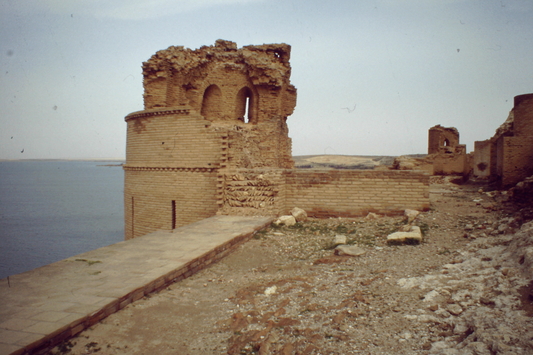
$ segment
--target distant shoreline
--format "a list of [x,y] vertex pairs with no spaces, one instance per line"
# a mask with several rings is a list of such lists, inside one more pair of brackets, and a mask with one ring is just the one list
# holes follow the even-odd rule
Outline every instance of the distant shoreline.
[[124,163],[126,159],[118,158],[111,158],[107,159],[101,158],[93,158],[91,159],[0,159],[0,162],[5,162],[26,161],[32,161],[53,162],[59,162],[76,161],[97,162],[120,162]]

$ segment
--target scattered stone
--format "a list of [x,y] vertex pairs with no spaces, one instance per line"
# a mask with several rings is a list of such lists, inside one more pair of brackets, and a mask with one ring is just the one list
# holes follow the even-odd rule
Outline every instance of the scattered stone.
[[364,218],[370,220],[381,218],[379,217],[381,216],[375,213],[370,212],[370,213]]
[[347,237],[344,235],[336,235],[335,238],[334,243],[337,247],[337,245],[342,245],[347,243]]
[[265,295],[270,295],[275,294],[277,290],[277,286],[275,284],[274,286],[268,287],[264,292]]
[[345,255],[346,256],[359,256],[365,254],[366,252],[365,250],[357,246],[353,245],[338,245],[335,249],[335,254],[341,256]]
[[300,208],[296,207],[294,207],[291,212],[291,214],[295,219],[297,222],[301,222],[307,220],[308,217],[306,211]]
[[420,213],[419,211],[410,209],[406,209],[404,212],[404,214],[407,219],[407,223],[410,224],[415,220]]
[[452,315],[457,316],[463,312],[463,311],[462,307],[457,304],[451,304],[447,306],[447,311],[452,314]]
[[417,226],[411,226],[410,231],[408,232],[396,232],[391,234],[387,236],[387,242],[390,244],[417,244],[421,243],[423,238],[420,228]]
[[433,304],[431,305],[427,308],[431,311],[435,312],[435,311],[439,310],[439,305],[437,304]]
[[436,299],[435,298],[439,296],[439,293],[435,290],[433,290],[429,292],[424,296],[424,302],[432,302]]
[[274,223],[274,224],[280,226],[278,225],[292,226],[296,224],[296,220],[294,216],[290,215],[286,215],[278,218]]
[[498,226],[498,232],[501,234],[505,233],[509,227],[508,226],[507,224],[502,224]]

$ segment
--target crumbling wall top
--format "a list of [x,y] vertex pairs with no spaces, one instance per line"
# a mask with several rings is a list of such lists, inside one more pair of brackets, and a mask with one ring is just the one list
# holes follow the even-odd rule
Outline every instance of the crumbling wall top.
[[206,46],[193,50],[180,46],[172,46],[164,50],[160,50],[147,61],[143,63],[143,74],[146,79],[153,79],[167,76],[168,69],[182,77],[192,76],[191,79],[204,76],[203,69],[208,65],[218,65],[230,70],[237,70],[246,72],[254,85],[262,85],[279,86],[288,85],[289,81],[291,68],[289,63],[291,46],[283,43],[277,44],[249,45],[238,49],[237,43],[219,39],[214,46]]

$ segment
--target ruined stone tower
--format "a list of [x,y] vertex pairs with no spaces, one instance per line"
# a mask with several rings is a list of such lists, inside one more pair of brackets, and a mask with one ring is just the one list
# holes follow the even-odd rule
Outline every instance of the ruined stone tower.
[[158,52],[143,64],[144,88],[144,110],[126,115],[127,135],[125,174],[125,238],[129,239],[161,229],[168,230],[215,215],[222,205],[224,197],[224,173],[229,169],[292,168],[291,141],[288,136],[287,117],[293,112],[296,102],[296,89],[290,82],[290,46],[286,44],[251,45],[238,49],[234,42],[217,40],[215,46],[204,46],[196,50],[180,47],[172,47]]
[[459,134],[458,130],[454,127],[442,127],[441,125],[437,125],[430,128],[428,136],[428,154],[443,153],[456,153],[456,149],[458,148],[462,150],[464,146],[459,145]]

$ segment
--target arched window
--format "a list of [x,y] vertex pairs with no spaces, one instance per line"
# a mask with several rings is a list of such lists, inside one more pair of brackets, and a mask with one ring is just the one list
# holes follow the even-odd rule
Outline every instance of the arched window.
[[222,94],[220,88],[216,85],[211,85],[205,89],[203,98],[201,111],[201,115],[210,120],[218,120],[222,119]]
[[256,102],[252,90],[248,87],[243,87],[237,94],[236,100],[235,113],[236,118],[246,123],[256,123],[256,112],[255,114]]
[[445,137],[443,144],[443,146],[448,147],[450,145],[450,141],[446,138]]

